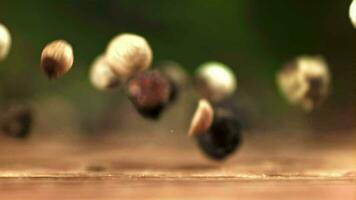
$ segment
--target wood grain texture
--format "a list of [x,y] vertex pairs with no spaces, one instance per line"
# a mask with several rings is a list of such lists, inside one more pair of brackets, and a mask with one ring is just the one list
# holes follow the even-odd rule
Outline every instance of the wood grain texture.
[[149,133],[145,134],[131,133],[116,133],[115,136],[106,135],[71,139],[47,138],[42,135],[35,135],[26,141],[19,141],[6,138],[2,138],[0,153],[0,199],[165,199],[302,199],[356,199],[356,169],[355,138],[349,135],[343,138],[336,135],[289,135],[285,137],[281,134],[267,134],[247,133],[243,145],[238,152],[226,161],[219,163],[209,160],[200,153],[193,141],[183,134],[171,133]]

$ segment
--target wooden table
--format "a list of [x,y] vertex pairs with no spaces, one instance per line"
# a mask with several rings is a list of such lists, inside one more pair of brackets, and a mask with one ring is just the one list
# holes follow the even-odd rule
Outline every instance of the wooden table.
[[355,138],[350,133],[340,138],[338,134],[314,135],[307,134],[299,135],[278,133],[274,134],[261,134],[257,132],[246,133],[244,143],[238,152],[227,160],[221,163],[211,161],[199,152],[193,140],[180,133],[117,133],[110,135],[66,139],[45,137],[41,135],[35,135],[25,141],[19,141],[8,138],[1,138],[0,161],[0,199],[138,199],[282,199],[309,199],[318,200],[333,199],[352,200],[356,199],[356,153]]

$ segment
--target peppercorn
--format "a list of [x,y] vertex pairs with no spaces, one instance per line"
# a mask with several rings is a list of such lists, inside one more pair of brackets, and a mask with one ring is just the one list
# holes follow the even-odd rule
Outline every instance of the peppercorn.
[[29,133],[32,126],[33,120],[33,115],[32,110],[29,106],[21,104],[11,104],[6,106],[5,106],[0,109],[0,131],[9,136],[17,138],[23,138],[27,137]]
[[140,114],[146,118],[157,119],[159,118],[161,113],[164,109],[170,102],[172,90],[170,82],[168,78],[158,70],[154,70],[150,71],[147,71],[140,73],[128,81],[126,86],[128,95],[132,103]]
[[110,41],[105,54],[107,63],[111,66],[113,71],[119,78],[123,80],[127,80],[150,67],[152,60],[152,52],[151,48],[145,38],[141,36],[133,34],[126,33],[124,34],[120,34]]
[[196,84],[198,91],[202,97],[207,99],[212,102],[217,102],[222,100],[232,95],[235,91],[237,87],[237,82],[236,78],[234,74],[230,68],[224,64],[219,62],[207,62],[199,67],[196,73]]
[[208,101],[204,99],[203,99],[199,101],[198,106],[192,119],[190,127],[188,133],[189,136],[195,136],[203,134],[205,134],[211,126],[213,121],[214,113],[214,111],[212,107]]
[[74,61],[73,50],[70,44],[67,42],[63,40],[57,40],[50,43],[43,49],[41,57],[41,68],[50,79],[57,78],[70,70],[72,66]]
[[330,85],[331,79],[327,63],[323,58],[319,57],[302,56],[298,58],[292,62],[288,64],[278,72],[277,77],[277,82],[280,89],[282,93],[291,104],[300,106],[306,111],[311,111],[320,105],[326,98],[329,94]]
[[8,29],[2,24],[0,24],[0,61],[4,60],[7,56],[9,53],[11,45],[12,42],[10,33]]
[[105,56],[99,56],[94,62],[91,68],[90,73],[90,80],[94,87],[100,90],[106,90],[114,88],[119,86],[122,82],[116,75],[112,70],[110,66],[108,65],[106,61]]
[[355,29],[356,27],[356,0],[353,0],[350,6],[349,11],[349,16],[352,24]]
[[206,155],[212,159],[217,160],[223,160],[225,159],[237,150],[241,143],[242,139],[242,134],[241,136],[242,128],[240,122],[236,119],[232,113],[225,109],[217,108],[214,113],[214,117],[211,126],[205,133],[197,135],[196,138],[198,144],[200,148]]
[[187,74],[184,70],[182,66],[175,62],[171,61],[164,61],[159,64],[157,68],[161,70],[163,74],[167,76],[171,83],[172,92],[171,93],[170,102],[172,102],[172,103],[177,100],[179,96],[181,91],[187,86],[189,81],[187,80],[189,79]]

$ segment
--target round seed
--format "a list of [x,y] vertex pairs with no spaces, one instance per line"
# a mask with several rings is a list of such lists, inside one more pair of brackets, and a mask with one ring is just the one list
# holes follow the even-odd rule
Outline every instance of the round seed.
[[43,49],[41,57],[41,68],[50,79],[57,78],[61,76],[70,70],[72,66],[74,61],[73,50],[70,44],[67,42],[63,40],[57,40],[50,43]]
[[356,0],[353,0],[350,6],[349,11],[349,15],[351,22],[355,29],[356,27]]
[[12,137],[18,138],[22,138],[27,137],[29,133],[32,126],[33,119],[33,115],[32,110],[29,106],[21,104],[13,104],[5,106],[4,106],[0,108],[0,132],[2,132]]
[[285,66],[282,70],[277,73],[277,82],[282,93],[291,104],[301,106],[304,110],[309,111],[314,109],[321,104],[328,95],[330,86],[331,79],[327,63],[322,57],[301,56],[294,61]]
[[180,88],[186,86],[189,81],[189,78],[186,72],[181,65],[175,62],[171,61],[166,61],[159,64],[158,67],[173,83],[175,85]]
[[206,133],[198,135],[196,139],[200,148],[206,155],[212,159],[217,160],[221,160],[225,159],[238,149],[242,141],[242,128],[239,121],[235,118],[233,114],[227,110],[221,109],[219,108],[215,110],[214,119],[211,126]]
[[107,63],[105,57],[105,56],[100,55],[94,62],[91,68],[90,73],[90,80],[94,87],[100,90],[106,90],[114,88],[120,85],[121,82],[114,72],[113,72],[111,68]]
[[128,81],[127,85],[127,89],[128,95],[131,101],[139,113],[146,118],[157,119],[166,106],[170,103],[171,91],[172,93],[171,85],[169,79],[158,70],[152,71],[146,71],[139,74],[134,77]]
[[189,78],[187,74],[184,70],[182,66],[175,62],[170,61],[166,61],[159,64],[158,67],[162,72],[164,74],[167,76],[171,83],[172,91],[170,99],[171,99],[171,102],[175,102],[178,98],[183,88],[187,86],[189,82]]
[[232,95],[235,91],[237,87],[237,82],[233,72],[225,65],[221,63],[217,62],[208,62],[199,67],[196,73],[196,77],[198,90],[203,97],[211,101],[216,102],[226,98]]
[[10,33],[8,29],[2,24],[0,24],[0,61],[4,60],[7,56],[9,53],[11,45],[12,42]]
[[121,79],[128,79],[132,77],[138,73],[148,69],[151,64],[152,60],[152,52],[151,48],[145,38],[138,35],[132,34],[122,34],[115,37],[109,44],[106,53],[106,59],[108,63],[116,74]]

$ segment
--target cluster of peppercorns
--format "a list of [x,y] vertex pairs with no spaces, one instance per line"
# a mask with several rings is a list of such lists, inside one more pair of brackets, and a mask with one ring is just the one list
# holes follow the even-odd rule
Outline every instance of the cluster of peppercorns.
[[[107,90],[115,88],[122,88],[126,93],[128,98],[139,113],[145,118],[157,120],[165,109],[174,102],[183,86],[188,80],[184,70],[174,63],[170,63],[161,68],[151,69],[153,57],[152,49],[146,39],[141,36],[134,34],[125,33],[114,37],[109,43],[105,52],[94,61],[90,71],[90,80],[94,87],[100,90]],[[231,110],[220,103],[236,93],[237,85],[236,77],[230,68],[221,62],[207,62],[197,69],[194,79],[194,84],[201,98],[191,122],[188,135],[194,137],[203,152],[213,159],[220,160],[225,158],[237,149],[242,139],[242,124]],[[313,110],[325,99],[329,92],[331,79],[326,61],[321,57],[302,56],[289,63],[278,72],[276,77],[277,83],[282,93],[291,104],[300,106],[307,111]],[[59,78],[72,68],[74,61],[74,55],[72,46],[64,40],[57,40],[46,45],[42,52],[40,65],[44,73],[51,79]],[[30,129],[32,120],[32,110],[26,106],[18,104],[9,105],[0,109],[0,131],[12,136],[21,137],[26,136]],[[9,52],[11,41],[10,33],[5,26],[0,24],[0,61],[6,58]],[[354,25],[356,20],[356,0],[352,4],[350,10],[350,16]]]
[[[156,69],[150,69],[153,55],[151,48],[146,39],[141,36],[134,34],[125,33],[117,36],[109,42],[106,51],[95,60],[91,68],[89,76],[94,87],[100,90],[107,90],[120,87],[127,93],[128,98],[132,103],[136,109],[142,116],[153,120],[157,120],[166,107],[173,103],[179,95],[180,90],[183,88],[188,79],[186,74],[182,68],[177,64],[173,63],[165,63],[163,66]],[[232,72],[228,67],[221,63],[215,62],[211,62],[202,65],[197,71],[195,84],[202,97],[191,124],[189,135],[195,137],[201,149],[214,159],[221,159],[228,155],[238,146],[240,139],[240,127],[239,123],[227,109],[211,106],[234,93],[236,89],[237,82]],[[70,70],[74,62],[74,56],[72,46],[67,42],[63,40],[56,40],[45,46],[42,52],[40,64],[43,72],[51,79],[56,79],[63,75]],[[3,112],[0,123],[4,131],[12,135],[23,136],[27,135],[32,119],[31,111],[17,106],[7,112]],[[10,40],[10,36],[7,31],[8,40]],[[10,46],[7,45],[6,54]]]
[[[128,97],[137,110],[143,117],[151,119],[158,119],[163,111],[176,99],[185,81],[187,81],[186,75],[182,68],[171,63],[163,65],[161,68],[150,70],[152,58],[152,52],[148,43],[143,37],[131,34],[121,34],[113,39],[109,44],[105,54],[101,56],[94,63],[90,75],[92,84],[99,89],[111,89],[119,86],[123,86],[128,95]],[[214,104],[226,98],[234,93],[236,89],[237,82],[235,77],[230,69],[222,63],[215,62],[211,62],[202,65],[197,71],[195,84],[203,99],[200,102],[190,128],[189,135],[194,136],[202,150],[209,156],[215,159],[222,159],[234,151],[240,143],[241,133],[241,127],[238,121],[230,111],[226,109],[218,107],[212,107],[210,103]]]

